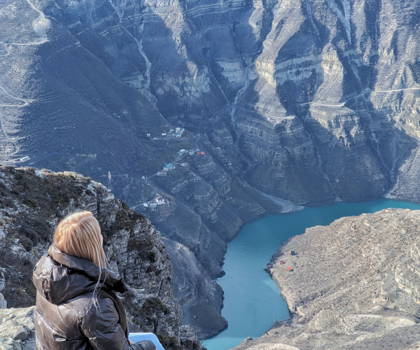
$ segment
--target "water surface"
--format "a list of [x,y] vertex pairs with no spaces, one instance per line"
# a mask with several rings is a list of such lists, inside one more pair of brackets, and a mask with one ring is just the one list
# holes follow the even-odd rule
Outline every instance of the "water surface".
[[227,274],[217,281],[224,290],[224,307],[221,314],[228,320],[228,328],[215,337],[205,341],[204,345],[210,350],[227,350],[237,345],[247,337],[259,337],[272,326],[276,321],[289,319],[289,312],[276,284],[264,270],[274,253],[292,236],[303,233],[306,228],[316,225],[326,225],[340,217],[359,215],[363,213],[370,213],[387,208],[399,208],[420,209],[420,204],[383,199],[375,201],[352,203],[339,203],[323,207],[309,208],[293,213],[266,216],[256,220],[244,226],[236,237],[229,243],[223,269]]

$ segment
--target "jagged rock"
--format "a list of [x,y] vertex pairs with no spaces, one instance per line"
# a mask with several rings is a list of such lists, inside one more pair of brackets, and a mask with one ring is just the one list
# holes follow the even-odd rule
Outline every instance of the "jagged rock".
[[[118,196],[148,217],[166,237],[185,246],[193,254],[204,285],[220,275],[226,244],[244,223],[262,214],[286,211],[279,199],[299,204],[314,204],[343,200],[361,200],[377,198],[388,192],[394,198],[420,200],[418,180],[420,174],[418,94],[420,90],[417,66],[417,3],[411,0],[223,0],[161,0],[155,1],[71,0],[3,0],[0,15],[0,162],[62,170],[75,170],[107,184]],[[195,311],[204,298],[217,307],[221,291],[212,294],[202,290],[193,294],[191,302],[184,305],[185,322],[205,317]],[[174,275],[176,290],[181,291],[186,283],[193,289],[198,283]],[[224,324],[220,316],[207,324],[212,330]],[[186,129],[180,138],[169,131],[177,127]],[[158,196],[165,199],[158,205],[145,206]],[[202,327],[196,327],[201,337],[213,333]],[[169,171],[161,171],[167,162],[173,164]],[[172,256],[185,260],[177,251]],[[189,294],[185,293],[179,296],[184,301]]]
[[35,339],[33,317],[34,307],[29,307],[27,308],[12,308],[4,309],[0,308],[0,349],[5,350],[31,350],[35,349]]
[[[281,250],[271,269],[274,278],[278,283],[293,315],[292,321],[277,325],[260,338],[246,342],[234,349],[241,350],[260,350],[277,349],[312,350],[318,349],[343,350],[367,349],[372,350],[382,350],[417,349],[420,345],[419,301],[420,295],[420,237],[420,212],[406,209],[386,209],[377,213],[339,219],[327,226],[318,226],[307,229],[305,233],[291,239]],[[293,272],[287,270],[280,260],[294,267]],[[291,250],[297,251],[298,255],[290,255]]]
[[[157,333],[163,343],[170,349],[200,349],[198,342],[190,339],[182,326],[178,303],[174,298],[171,285],[171,266],[169,258],[163,246],[160,235],[146,218],[130,209],[126,204],[119,200],[103,185],[76,173],[68,172],[59,173],[31,168],[19,168],[0,166],[0,229],[3,234],[0,244],[0,270],[2,274],[1,290],[7,302],[8,307],[29,306],[34,304],[35,289],[31,281],[33,266],[51,243],[53,230],[60,218],[75,210],[89,210],[93,212],[100,223],[111,268],[122,276],[129,286],[129,291],[125,301],[131,330],[151,331]],[[2,323],[0,335],[5,336],[9,325],[13,323],[15,318],[20,319],[25,310],[4,309],[2,316],[8,323]],[[27,325],[22,326],[24,330],[31,328]],[[16,329],[10,331],[14,334]]]

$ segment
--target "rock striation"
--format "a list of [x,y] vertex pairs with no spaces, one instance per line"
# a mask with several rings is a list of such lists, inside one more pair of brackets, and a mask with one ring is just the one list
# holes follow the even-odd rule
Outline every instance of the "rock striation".
[[[318,226],[307,229],[305,233],[291,239],[281,250],[271,266],[271,273],[279,285],[293,315],[290,321],[276,325],[262,337],[255,340],[247,340],[234,350],[313,350],[317,349],[346,350],[366,349],[373,350],[412,350],[420,348],[420,327],[419,318],[420,278],[420,212],[404,209],[386,209],[377,213],[339,219],[327,226]],[[294,271],[288,271],[290,266]]]
[[416,1],[370,0],[157,0],[126,1],[112,0],[3,0],[0,9],[0,163],[80,172],[104,183],[132,207],[147,216],[164,235],[175,266],[188,262],[198,274],[174,273],[175,294],[184,302],[184,323],[196,324],[200,337],[212,334],[225,325],[220,316],[209,320],[201,300],[209,300],[215,315],[220,307],[221,292],[213,282],[212,288],[201,288],[220,275],[226,244],[245,222],[267,212],[285,212],[291,205],[317,204],[339,200],[360,200],[376,198],[385,194],[398,199],[420,200],[420,158],[418,48],[418,11]]
[[179,305],[173,294],[171,282],[171,263],[162,243],[160,235],[146,218],[130,209],[126,204],[116,198],[105,186],[79,174],[70,172],[54,172],[26,167],[20,168],[0,166],[0,272],[1,278],[0,289],[2,305],[0,312],[0,337],[5,345],[15,344],[9,349],[29,349],[31,345],[27,345],[33,335],[32,308],[13,309],[17,307],[28,307],[34,304],[35,290],[31,280],[34,265],[45,252],[52,240],[52,233],[59,219],[76,210],[89,210],[93,212],[100,223],[104,237],[105,247],[111,268],[124,278],[129,287],[125,302],[131,330],[151,331],[156,333],[168,349],[200,349],[199,343],[195,340],[190,330],[182,326]]

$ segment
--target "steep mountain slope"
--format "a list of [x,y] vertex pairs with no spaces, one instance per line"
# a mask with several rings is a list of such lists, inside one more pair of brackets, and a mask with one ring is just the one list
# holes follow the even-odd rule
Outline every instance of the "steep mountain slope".
[[[129,289],[125,300],[131,331],[139,330],[156,332],[169,349],[200,349],[199,343],[188,338],[188,329],[181,326],[179,306],[173,295],[171,285],[171,265],[158,233],[147,219],[127,207],[102,185],[86,177],[70,172],[57,173],[29,168],[0,167],[0,307],[18,307],[34,305],[35,299],[35,289],[31,281],[33,268],[35,264],[46,251],[52,240],[53,230],[60,218],[75,210],[92,210],[100,223],[111,268],[122,276],[128,285]],[[9,334],[14,334],[17,341],[33,336],[31,311],[22,311],[6,310],[1,313],[0,339]],[[21,323],[16,321],[22,319]]]
[[[420,295],[419,284],[420,258],[420,211],[386,209],[377,213],[339,219],[327,226],[318,226],[308,229],[304,234],[295,237],[281,249],[281,253],[272,266],[271,271],[279,285],[290,309],[294,314],[290,322],[277,325],[265,335],[253,341],[249,340],[234,349],[241,350],[315,350],[319,349],[342,350],[368,349],[373,350],[413,350],[420,347],[419,301]],[[293,266],[293,271],[289,272],[286,266]],[[291,255],[292,249],[297,255]]]
[[369,0],[224,0],[148,0],[136,1],[114,0],[4,0],[0,6],[0,159],[3,163],[79,171],[105,183],[131,206],[149,217],[167,238],[167,245],[175,266],[194,266],[189,274],[175,268],[175,292],[184,305],[185,322],[197,325],[200,336],[212,334],[226,325],[217,312],[221,305],[221,292],[211,280],[220,275],[226,244],[243,223],[266,212],[282,212],[292,208],[291,204],[314,204],[337,200],[358,200],[374,198],[387,194],[400,199],[420,200],[420,189],[417,182],[420,170],[418,95],[418,9],[415,1]]

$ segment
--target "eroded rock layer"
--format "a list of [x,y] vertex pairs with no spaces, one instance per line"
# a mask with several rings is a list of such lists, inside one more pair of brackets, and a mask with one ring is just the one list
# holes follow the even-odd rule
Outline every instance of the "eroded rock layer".
[[278,324],[265,335],[253,341],[249,340],[234,349],[241,350],[312,350],[318,349],[345,350],[367,349],[372,350],[414,350],[420,347],[419,301],[420,297],[420,211],[386,209],[377,213],[339,219],[327,226],[318,226],[307,229],[303,235],[296,236],[282,248],[271,269],[274,278],[278,283],[293,315],[291,321],[284,324]]
[[[163,246],[160,235],[146,218],[130,209],[113,195],[106,187],[88,178],[72,172],[58,173],[30,168],[19,168],[0,166],[0,301],[2,309],[34,305],[35,299],[35,289],[31,281],[34,265],[45,252],[52,240],[52,233],[59,219],[76,210],[89,210],[93,212],[100,223],[111,268],[125,280],[129,287],[125,301],[131,331],[138,330],[156,332],[169,349],[200,349],[199,344],[189,339],[188,329],[182,326],[178,302],[174,298],[171,285],[171,266],[169,258]],[[33,336],[32,314],[30,309],[5,309],[0,311],[0,336],[6,344],[18,343],[25,338],[21,345],[25,345]]]

